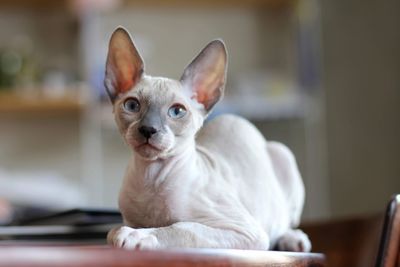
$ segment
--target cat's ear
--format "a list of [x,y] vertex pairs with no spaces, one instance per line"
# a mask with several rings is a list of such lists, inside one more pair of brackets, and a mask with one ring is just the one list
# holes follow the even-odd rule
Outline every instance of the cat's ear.
[[201,51],[185,69],[183,74],[180,80],[185,90],[188,90],[189,95],[199,103],[203,105],[207,114],[222,97],[226,80],[227,64],[227,53],[223,41],[218,39],[211,42]]
[[126,92],[133,88],[140,80],[144,72],[144,63],[131,38],[129,33],[123,27],[118,27],[113,33],[110,40],[106,66],[106,71],[104,83],[111,100],[113,102],[118,95]]

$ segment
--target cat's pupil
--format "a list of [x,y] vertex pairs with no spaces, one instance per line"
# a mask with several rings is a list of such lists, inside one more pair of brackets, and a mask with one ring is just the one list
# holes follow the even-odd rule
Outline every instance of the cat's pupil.
[[134,101],[130,101],[128,106],[130,110],[131,108],[132,110],[136,108],[136,103]]

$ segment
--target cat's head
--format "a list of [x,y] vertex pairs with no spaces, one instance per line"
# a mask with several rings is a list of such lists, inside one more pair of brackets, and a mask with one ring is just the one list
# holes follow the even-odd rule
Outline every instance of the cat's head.
[[109,96],[114,106],[115,118],[120,131],[126,143],[141,157],[148,160],[155,160],[161,158],[166,158],[177,153],[189,145],[193,145],[196,132],[201,128],[204,120],[214,106],[222,97],[226,80],[227,60],[227,55],[224,43],[220,40],[215,40],[209,43],[192,61],[185,69],[180,80],[149,76],[145,74],[144,63],[129,34],[125,29],[119,27],[113,33],[110,41],[106,67],[105,85]]

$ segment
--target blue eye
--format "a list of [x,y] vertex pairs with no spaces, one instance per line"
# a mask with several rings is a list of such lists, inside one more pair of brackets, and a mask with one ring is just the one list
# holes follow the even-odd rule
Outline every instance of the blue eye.
[[130,98],[126,99],[123,105],[124,109],[129,112],[139,112],[140,108],[140,104],[138,100],[135,98]]
[[168,113],[169,116],[174,119],[178,119],[184,117],[187,112],[185,107],[183,105],[177,104],[175,104],[169,108]]

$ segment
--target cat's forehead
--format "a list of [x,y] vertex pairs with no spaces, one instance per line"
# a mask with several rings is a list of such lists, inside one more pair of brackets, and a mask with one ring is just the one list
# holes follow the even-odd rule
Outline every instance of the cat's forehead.
[[182,91],[182,86],[179,81],[171,79],[160,77],[156,77],[144,76],[141,81],[135,88],[134,92],[139,98],[144,99],[150,102],[155,103],[160,103],[174,101],[174,99],[178,98],[183,96]]

